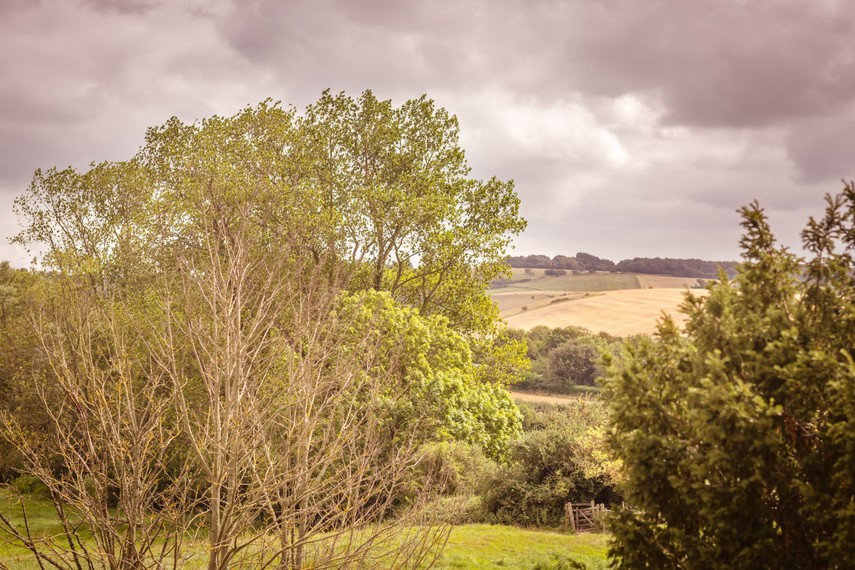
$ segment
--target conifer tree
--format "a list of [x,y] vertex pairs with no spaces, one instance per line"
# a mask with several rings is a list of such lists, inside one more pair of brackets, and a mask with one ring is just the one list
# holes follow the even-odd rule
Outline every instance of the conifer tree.
[[683,308],[690,318],[682,332],[667,318],[659,325],[658,338],[627,346],[627,358],[611,366],[606,383],[611,409],[611,445],[625,465],[627,506],[613,518],[611,552],[616,568],[851,568],[855,563],[855,367],[855,284],[852,254],[855,249],[855,186],[848,182],[839,196],[828,196],[824,217],[810,220],[802,234],[806,260],[777,245],[762,209],[756,202],[741,210],[745,232],[741,242],[744,260],[732,282],[723,273],[705,297],[688,297]]

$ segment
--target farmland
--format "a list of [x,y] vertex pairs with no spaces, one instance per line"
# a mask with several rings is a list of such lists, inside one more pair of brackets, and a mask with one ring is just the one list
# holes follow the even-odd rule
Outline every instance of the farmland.
[[[521,270],[514,270],[514,276],[506,286],[491,290],[492,297],[496,301],[502,315],[510,326],[527,330],[535,326],[543,325],[551,327],[578,326],[596,332],[600,331],[619,336],[654,333],[657,321],[664,312],[672,315],[679,324],[685,319],[677,311],[684,298],[687,288],[697,283],[697,279],[665,276],[602,273],[551,277],[544,275],[544,270],[534,269],[528,275]],[[695,289],[694,294],[705,294],[705,290]]]

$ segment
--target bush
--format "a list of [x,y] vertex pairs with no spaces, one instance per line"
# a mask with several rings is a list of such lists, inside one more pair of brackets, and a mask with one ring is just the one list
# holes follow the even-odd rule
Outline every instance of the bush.
[[549,353],[546,379],[550,389],[560,392],[565,392],[577,385],[593,386],[597,377],[601,375],[602,369],[599,364],[600,354],[594,345],[577,340],[567,342],[556,348]]
[[37,477],[29,475],[21,475],[11,482],[10,487],[19,493],[30,497],[37,498],[46,499],[50,498],[50,493],[47,487]]
[[597,497],[605,496],[617,482],[619,467],[607,459],[603,441],[606,416],[604,407],[596,401],[574,403],[564,406],[520,406],[524,418],[525,434],[512,444],[509,453],[509,462],[488,479],[482,490],[483,508],[493,516],[493,522],[526,526],[557,527],[563,523],[565,502],[587,502]]

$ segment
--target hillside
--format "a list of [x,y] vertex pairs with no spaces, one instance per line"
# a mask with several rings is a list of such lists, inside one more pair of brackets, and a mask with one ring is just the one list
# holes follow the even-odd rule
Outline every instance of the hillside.
[[[697,286],[697,279],[667,276],[604,273],[558,276],[554,277],[546,276],[543,269],[516,269],[504,288],[491,289],[491,294],[509,326],[527,330],[539,325],[552,327],[579,326],[595,332],[606,332],[613,335],[652,334],[663,312],[671,314],[679,324],[685,319],[678,312],[688,287]],[[704,289],[692,289],[694,294],[706,294]]]
[[[655,330],[656,323],[665,312],[671,314],[679,324],[686,319],[677,311],[686,294],[686,289],[665,288],[610,291],[566,298],[567,302],[551,303],[521,311],[506,317],[509,326],[526,330],[539,325],[551,327],[579,326],[595,332],[606,332],[613,335],[622,336],[637,334],[652,334]],[[498,294],[497,299],[503,296],[517,295],[513,293]],[[705,289],[692,292],[706,294]]]

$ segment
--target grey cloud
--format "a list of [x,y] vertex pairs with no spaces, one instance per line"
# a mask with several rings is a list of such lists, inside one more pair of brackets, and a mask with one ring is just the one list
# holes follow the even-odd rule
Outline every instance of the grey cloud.
[[[778,219],[781,233],[795,240],[808,213],[821,209],[821,193],[839,189],[836,181],[852,172],[850,153],[855,125],[855,52],[850,46],[855,28],[855,6],[843,0],[643,0],[417,0],[318,0],[311,2],[268,0],[42,0],[0,0],[0,72],[0,187],[5,201],[23,188],[35,168],[127,158],[142,141],[144,129],[176,114],[187,121],[215,114],[229,114],[270,96],[301,107],[315,100],[324,87],[356,94],[367,87],[397,102],[426,93],[460,118],[464,145],[475,175],[514,178],[530,228],[518,243],[518,252],[573,253],[582,249],[613,258],[638,255],[734,257],[739,230],[735,209],[757,197]],[[627,97],[642,110],[636,115],[616,103]]]
[[787,150],[798,171],[800,180],[807,183],[816,183],[855,179],[855,126],[855,114],[838,118],[831,118],[797,126],[791,133],[787,142]]
[[32,10],[38,9],[41,5],[41,0],[5,0],[0,3],[0,14],[8,15],[13,12],[27,9]]
[[568,213],[562,220],[531,222],[525,234],[518,242],[516,251],[523,253],[543,252],[552,255],[560,254],[571,255],[579,250],[617,261],[634,256],[699,257],[710,259],[735,259],[739,256],[738,239],[739,235],[738,216],[734,210],[715,208],[674,200],[666,204],[657,201],[635,200],[622,205],[615,203],[614,197],[604,196],[598,200],[592,200]]
[[569,53],[582,49],[590,56],[576,67],[593,89],[612,94],[624,91],[649,91],[661,96],[668,110],[666,118],[673,123],[728,126],[759,126],[787,118],[833,112],[855,98],[855,61],[850,41],[855,24],[849,3],[763,0],[751,2],[716,1],[684,2],[662,0],[650,2],[619,2],[614,10],[588,9],[582,18],[587,22],[566,46]]
[[560,98],[571,92],[613,96],[634,92],[661,99],[667,108],[666,120],[682,125],[760,126],[793,117],[830,114],[855,99],[855,58],[851,42],[855,20],[847,2],[706,0],[691,3],[674,0],[621,0],[610,2],[544,0],[537,2],[516,0],[457,3],[450,0],[412,3],[325,1],[304,5],[257,0],[251,10],[237,4],[233,15],[222,23],[225,36],[241,54],[284,74],[302,73],[348,84],[359,78],[376,86],[418,85],[466,88],[490,85],[543,98]]
[[89,7],[99,12],[106,13],[112,12],[127,15],[144,15],[161,3],[156,0],[80,0],[82,6]]

